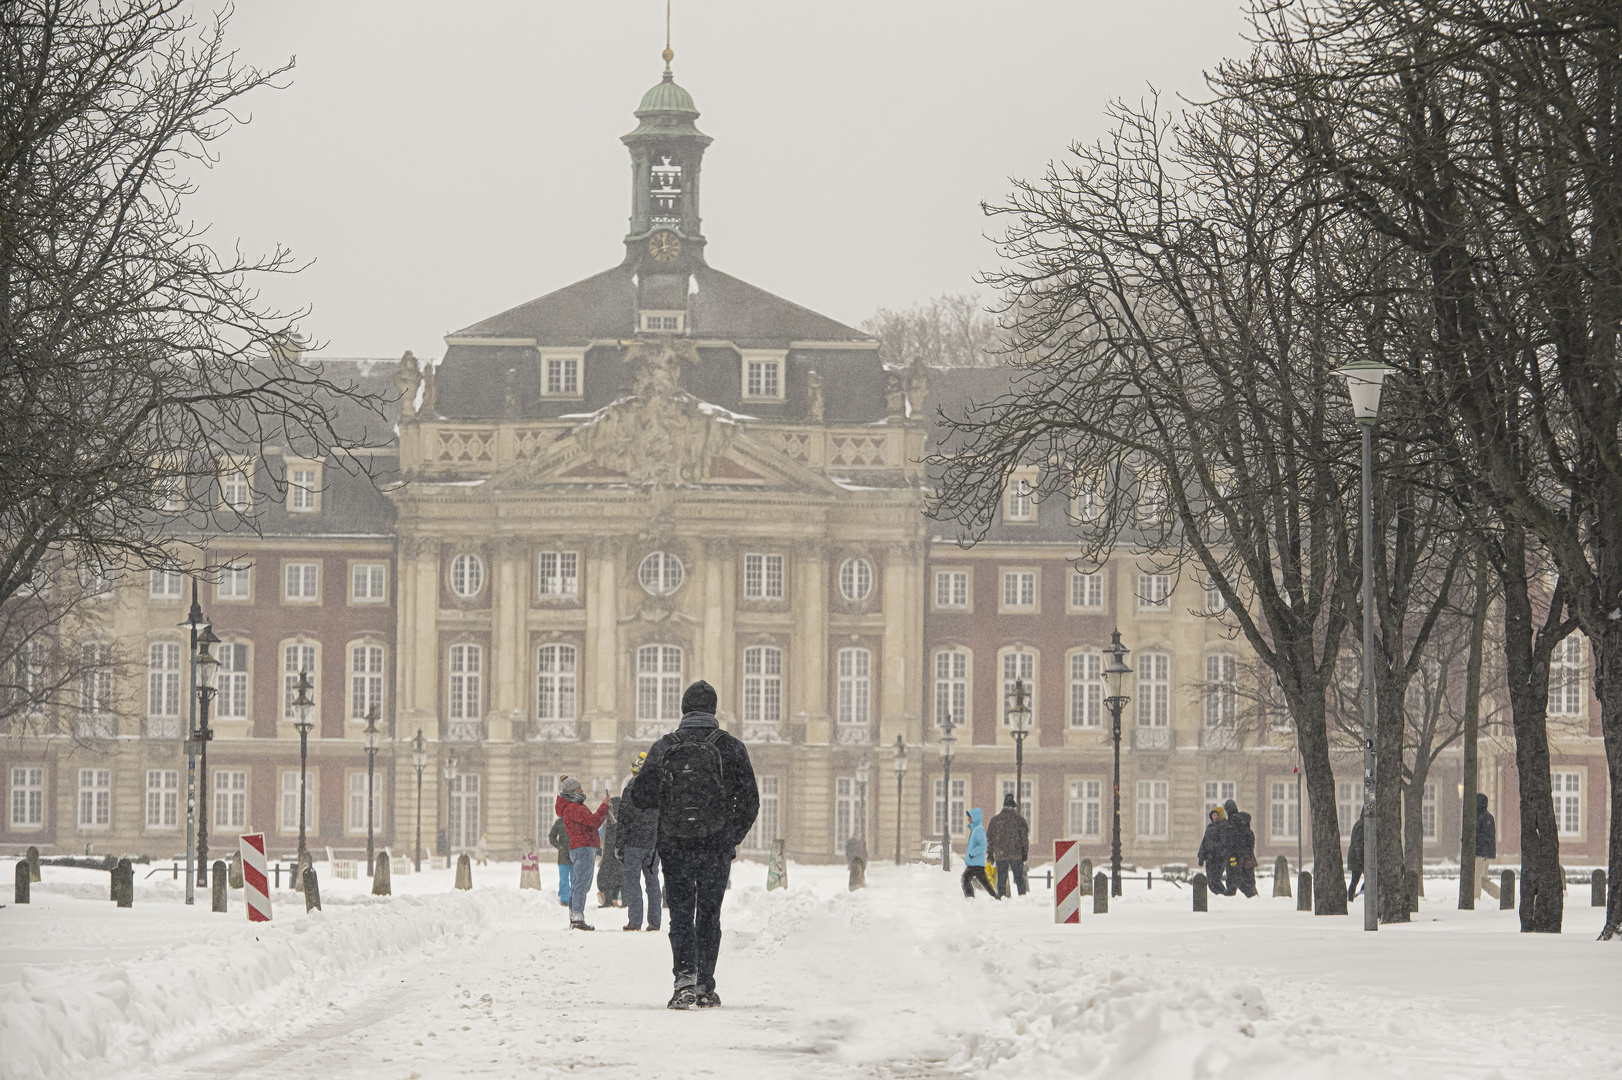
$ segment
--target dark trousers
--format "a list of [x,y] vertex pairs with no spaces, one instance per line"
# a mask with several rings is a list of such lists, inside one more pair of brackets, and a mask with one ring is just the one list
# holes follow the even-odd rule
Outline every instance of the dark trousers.
[[661,850],[658,855],[663,865],[665,897],[670,915],[669,935],[673,958],[673,972],[676,987],[691,986],[702,993],[715,990],[714,974],[721,937],[720,913],[729,878],[731,857],[729,852]]
[[1000,860],[996,860],[998,894],[1002,897],[1008,897],[1010,893],[1010,878],[1016,887],[1020,896],[1027,895],[1028,889],[1025,865],[1023,861]]
[[961,879],[961,883],[965,897],[973,897],[973,886],[976,881],[994,898],[1000,898],[992,886],[987,876],[983,865],[965,866]]
[[1206,864],[1207,885],[1209,893],[1216,895],[1231,895],[1231,892],[1224,883],[1225,864],[1220,861],[1214,860]]
[[1349,903],[1354,899],[1358,891],[1358,884],[1363,875],[1362,868],[1355,868],[1351,870],[1351,876],[1347,894],[1347,898]]
[[1247,897],[1254,898],[1257,894],[1254,870],[1242,865],[1230,865],[1228,872],[1229,894],[1242,893]]

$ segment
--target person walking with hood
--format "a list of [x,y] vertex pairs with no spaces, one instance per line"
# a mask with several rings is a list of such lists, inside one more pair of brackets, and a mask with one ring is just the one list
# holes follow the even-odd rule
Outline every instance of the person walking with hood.
[[569,844],[572,870],[570,884],[570,924],[572,929],[591,931],[596,929],[584,921],[585,904],[591,892],[596,858],[600,848],[598,832],[611,807],[606,798],[596,811],[587,811],[581,782],[573,777],[563,776],[554,808],[566,827]]
[[1010,877],[1017,886],[1019,895],[1024,896],[1029,892],[1025,872],[1025,863],[1028,858],[1029,826],[1023,815],[1019,813],[1013,792],[1005,794],[1002,808],[986,828],[989,858],[996,868],[997,893],[1002,897],[1010,896]]
[[1196,856],[1196,861],[1205,868],[1208,891],[1214,895],[1230,895],[1224,883],[1228,862],[1228,846],[1229,834],[1224,807],[1213,806],[1208,813],[1208,823]]
[[601,830],[602,852],[597,872],[597,887],[600,908],[623,906],[621,895],[624,878],[623,866],[616,854],[618,818],[620,806],[620,796],[610,797],[610,809],[608,817]]
[[658,811],[657,851],[663,866],[669,916],[675,990],[668,1004],[669,1009],[712,1008],[722,1004],[715,988],[715,971],[721,937],[720,914],[736,849],[753,827],[759,808],[759,793],[746,745],[718,726],[716,691],[701,679],[686,688],[681,701],[683,716],[676,730],[660,738],[648,752],[647,762],[630,786],[631,802],[640,809]]
[[1251,815],[1239,809],[1234,799],[1228,799],[1223,806],[1227,817],[1231,849],[1229,854],[1227,883],[1229,896],[1240,892],[1249,898],[1256,898],[1255,872],[1258,862],[1255,852],[1255,836],[1251,824]]
[[1489,801],[1487,794],[1478,792],[1476,796],[1475,865],[1475,895],[1478,900],[1483,890],[1495,900],[1500,899],[1500,888],[1490,877],[1489,868],[1490,860],[1496,856],[1496,830],[1494,816],[1488,811]]
[[973,886],[977,882],[995,899],[1001,899],[987,877],[985,867],[988,847],[986,833],[982,825],[982,810],[977,807],[967,811],[970,828],[965,853],[965,868],[960,879],[965,898],[973,898]]
[[632,763],[631,774],[616,808],[618,823],[615,833],[617,855],[624,869],[624,898],[628,909],[627,922],[623,931],[642,931],[644,919],[644,884],[646,889],[646,930],[657,933],[661,928],[662,898],[657,840],[659,815],[657,809],[645,810],[637,807],[631,797],[632,786],[645,765],[648,754],[642,751]]

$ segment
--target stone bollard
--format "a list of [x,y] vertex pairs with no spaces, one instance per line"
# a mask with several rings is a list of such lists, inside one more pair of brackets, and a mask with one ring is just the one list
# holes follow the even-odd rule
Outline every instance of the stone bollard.
[[1275,862],[1273,892],[1273,897],[1289,898],[1291,894],[1290,879],[1287,857],[1281,855],[1276,858]]
[[26,857],[30,870],[30,882],[41,882],[40,865],[40,857],[38,847],[30,845],[27,850]]
[[386,850],[377,854],[374,864],[371,893],[375,896],[391,896],[391,860],[389,854]]
[[1298,875],[1297,886],[1297,911],[1311,912],[1313,908],[1313,881],[1311,872],[1302,870]]
[[211,875],[212,899],[212,911],[218,913],[226,913],[228,909],[227,905],[228,893],[228,875],[227,864],[222,860],[217,860],[212,864]]
[[132,907],[134,886],[133,866],[128,858],[121,858],[117,863],[111,873],[113,899],[121,909]]
[[1095,914],[1108,913],[1109,907],[1110,881],[1104,873],[1100,872],[1093,877],[1093,910]]
[[318,878],[316,870],[313,865],[306,868],[303,873],[303,889],[306,905],[306,911],[321,910],[321,903]]
[[1591,907],[1606,907],[1607,886],[1606,871],[1602,869],[1595,869],[1591,876]]
[[1078,887],[1080,895],[1091,895],[1093,888],[1093,865],[1090,859],[1083,858],[1080,863],[1078,875]]
[[14,902],[18,904],[30,904],[31,880],[30,868],[26,859],[16,862]]
[[233,853],[228,872],[228,886],[233,889],[240,889],[244,887],[241,855],[239,850]]
[[1416,871],[1410,870],[1405,872],[1406,896],[1409,913],[1415,913],[1419,912],[1419,898],[1421,890],[1421,881],[1420,874]]
[[772,841],[767,867],[766,890],[788,889],[788,882],[786,855],[786,840],[777,839]]
[[458,856],[454,886],[457,890],[472,890],[471,860],[467,852]]
[[1506,869],[1501,873],[1500,896],[1500,910],[1514,910],[1516,906],[1515,889],[1516,878],[1514,870]]
[[1197,873],[1192,880],[1193,890],[1193,912],[1208,912],[1208,886],[1206,876],[1202,873]]
[[299,855],[296,868],[289,871],[289,878],[288,889],[303,892],[304,872],[313,868],[313,858],[307,850]]

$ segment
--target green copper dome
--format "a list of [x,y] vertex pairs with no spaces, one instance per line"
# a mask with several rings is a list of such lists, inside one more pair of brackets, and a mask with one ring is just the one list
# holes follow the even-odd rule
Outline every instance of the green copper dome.
[[661,81],[646,92],[634,114],[641,119],[649,114],[665,114],[676,113],[696,117],[698,113],[690,93],[673,81],[673,73],[667,68]]

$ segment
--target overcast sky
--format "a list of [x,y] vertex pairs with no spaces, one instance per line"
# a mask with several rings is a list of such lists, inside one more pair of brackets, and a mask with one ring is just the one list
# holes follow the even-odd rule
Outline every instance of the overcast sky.
[[[442,356],[444,334],[620,262],[629,209],[629,158],[618,138],[636,125],[632,110],[663,69],[664,0],[480,3],[238,0],[229,38],[247,62],[268,66],[297,57],[286,89],[251,96],[252,121],[215,144],[221,163],[205,175],[188,209],[217,246],[263,251],[281,242],[315,265],[264,289],[282,307],[311,306],[305,329],[334,356]],[[1032,2],[676,0],[674,18],[675,74],[701,110],[698,126],[715,139],[704,161],[702,211],[710,264],[849,324],[941,293],[975,291],[974,276],[996,258],[978,203],[1001,198],[1013,177],[1036,176],[1073,142],[1099,138],[1110,99],[1202,92],[1202,72],[1245,49],[1241,0],[1083,0]]]

